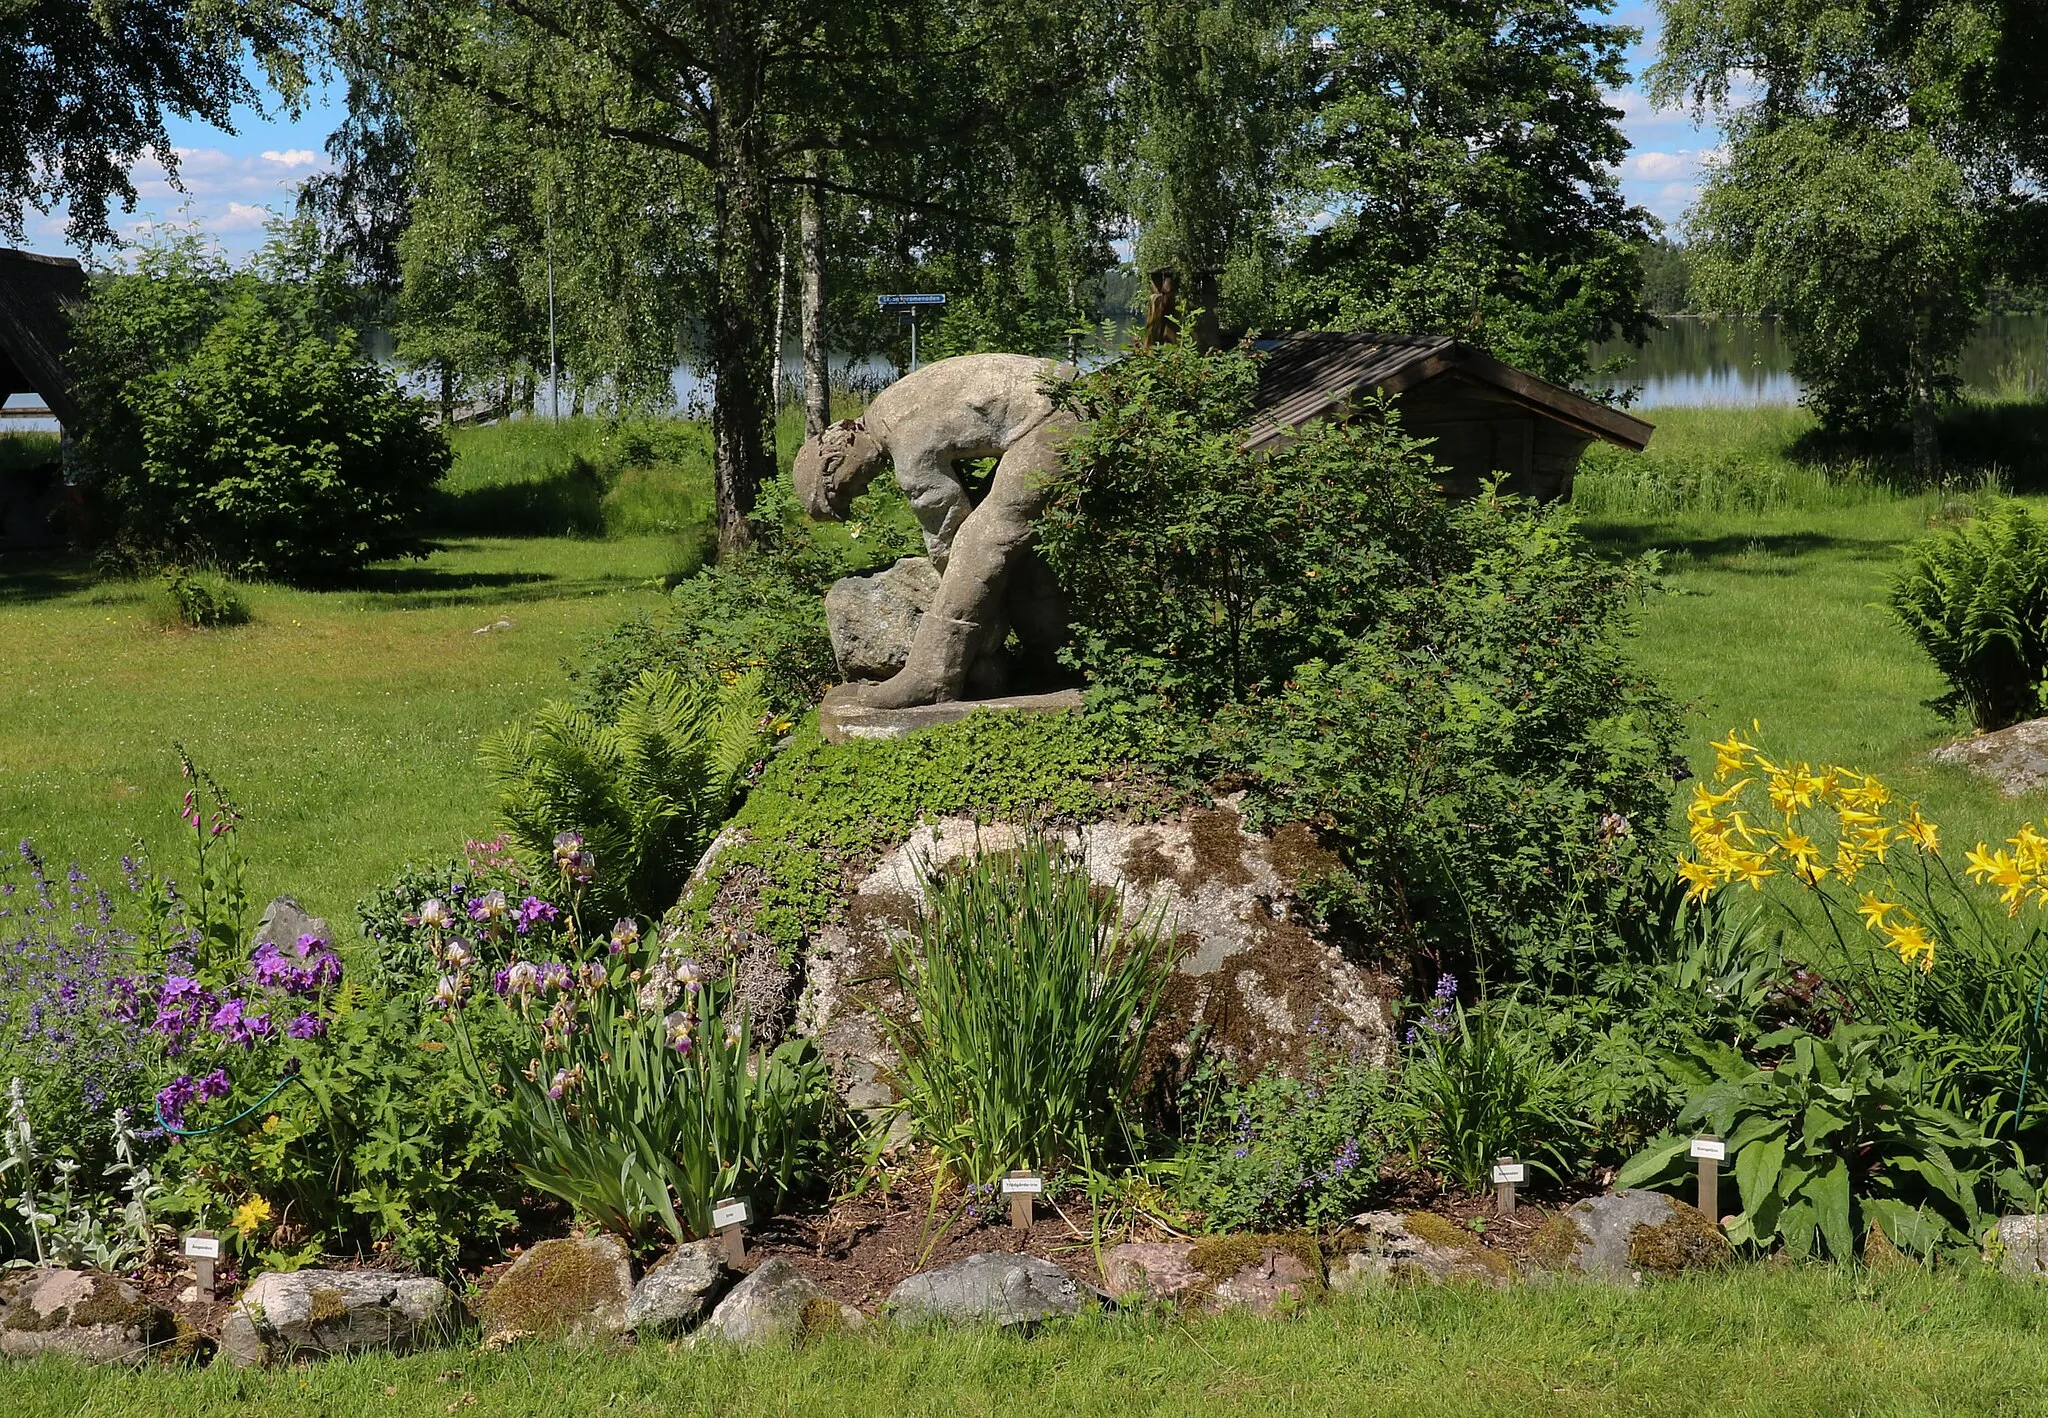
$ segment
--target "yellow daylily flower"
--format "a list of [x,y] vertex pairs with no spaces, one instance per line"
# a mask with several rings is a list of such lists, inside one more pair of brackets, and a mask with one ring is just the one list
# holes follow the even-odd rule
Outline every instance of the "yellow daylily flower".
[[1882,901],[1874,892],[1868,892],[1862,896],[1858,909],[1867,927],[1874,931],[1881,929],[1890,913],[1901,908],[1899,903]]
[[1716,777],[1726,779],[1746,766],[1747,756],[1755,752],[1754,746],[1741,740],[1737,730],[1731,728],[1725,741],[1710,741],[1710,746],[1715,750],[1717,757]]

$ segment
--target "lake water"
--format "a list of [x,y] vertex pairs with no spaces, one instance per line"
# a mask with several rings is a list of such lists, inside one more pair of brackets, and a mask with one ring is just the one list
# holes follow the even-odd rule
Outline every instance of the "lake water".
[[[1712,320],[1696,317],[1669,317],[1640,350],[1619,342],[1595,348],[1599,358],[1618,356],[1625,361],[1617,383],[1642,386],[1635,408],[1796,403],[1800,387],[1789,371],[1789,352],[1772,320]],[[1963,351],[1960,371],[1967,389],[1980,392],[2021,391],[2038,394],[2048,383],[2048,314],[1989,316]]]

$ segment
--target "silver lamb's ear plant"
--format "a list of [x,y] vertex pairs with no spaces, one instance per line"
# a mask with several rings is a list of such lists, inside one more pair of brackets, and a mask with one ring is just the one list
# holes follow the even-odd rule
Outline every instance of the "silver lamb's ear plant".
[[0,1162],[0,1174],[17,1169],[21,1171],[22,1191],[16,1210],[28,1223],[35,1247],[37,1264],[43,1264],[47,1258],[42,1241],[42,1226],[53,1222],[54,1218],[43,1213],[39,1207],[34,1174],[34,1139],[21,1078],[16,1077],[11,1080],[9,1092],[9,1120],[6,1134],[7,1150],[4,1162]]
[[149,1206],[161,1193],[162,1187],[155,1182],[152,1169],[136,1160],[133,1147],[134,1135],[125,1107],[117,1107],[113,1114],[112,1137],[115,1159],[106,1170],[107,1179],[119,1181],[128,1198],[118,1213],[127,1242],[132,1244],[138,1256],[146,1258],[156,1239]]

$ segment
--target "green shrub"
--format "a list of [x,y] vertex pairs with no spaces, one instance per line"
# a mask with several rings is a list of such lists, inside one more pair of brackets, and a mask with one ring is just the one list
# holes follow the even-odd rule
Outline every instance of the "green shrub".
[[1687,1167],[1688,1127],[1705,1125],[1724,1138],[1742,1209],[1726,1232],[1733,1242],[1769,1250],[1780,1246],[1796,1259],[1819,1253],[1844,1261],[1858,1254],[1872,1227],[1881,1227],[1891,1244],[1911,1254],[1973,1254],[2001,1199],[2022,1211],[2038,1210],[2039,1192],[2017,1169],[2011,1149],[1928,1100],[1928,1074],[1914,1061],[1895,1062],[1893,1044],[1882,1027],[1842,1023],[1825,1037],[1791,1027],[1756,1040],[1753,1057],[1729,1046],[1702,1046],[1671,1065],[1691,1094],[1677,1121],[1682,1133],[1659,1139],[1623,1168],[1616,1185],[1680,1185]]
[[1190,1136],[1177,1158],[1176,1198],[1200,1214],[1211,1231],[1275,1232],[1339,1226],[1367,1205],[1380,1180],[1380,1165],[1386,1150],[1386,1112],[1391,1094],[1385,1069],[1324,1049],[1312,1049],[1304,1063],[1291,1072],[1269,1067],[1245,1083],[1225,1084],[1198,1076],[1191,1084]]
[[1576,1071],[1555,1057],[1549,1037],[1515,1005],[1471,1011],[1453,1003],[1454,989],[1439,985],[1438,1007],[1427,1022],[1412,1031],[1392,1111],[1415,1156],[1470,1193],[1486,1188],[1495,1159],[1512,1155],[1559,1179],[1574,1177],[1584,1155],[1586,1126]]
[[1923,647],[1951,687],[1935,707],[1945,712],[1966,709],[1978,730],[1992,730],[2038,716],[2043,712],[2042,681],[2048,673],[2048,527],[2017,501],[1992,502],[1976,519],[1935,533],[1914,545],[1892,585],[1888,602],[1896,617]]
[[224,576],[172,567],[162,573],[162,600],[159,618],[169,625],[210,629],[243,624],[250,618],[247,606]]
[[1085,868],[1066,859],[1060,847],[1035,835],[1014,852],[986,852],[955,868],[924,875],[924,900],[914,932],[894,946],[894,978],[914,1010],[907,1018],[884,1020],[902,1060],[896,1079],[913,1136],[935,1152],[942,1171],[972,1185],[989,1185],[1018,1168],[1104,1170],[1125,1137],[1121,1121],[1170,964],[1171,942],[1157,919],[1123,923],[1121,897],[1098,895]]
[[332,579],[379,559],[415,552],[428,496],[451,462],[446,439],[426,423],[426,405],[403,394],[391,374],[357,351],[354,333],[329,319],[321,282],[287,274],[230,273],[188,244],[148,250],[137,273],[103,277],[75,327],[73,354],[86,411],[80,429],[86,488],[102,522],[101,536],[132,562],[204,560],[243,575],[305,583]]
[[721,686],[658,669],[645,672],[623,693],[615,713],[604,718],[571,703],[549,702],[527,723],[490,735],[480,746],[481,761],[496,782],[501,823],[531,869],[542,869],[554,858],[560,833],[579,833],[601,872],[594,901],[606,911],[658,916],[675,902],[692,867],[722,823],[767,743],[763,735],[766,707],[755,678],[743,677]]

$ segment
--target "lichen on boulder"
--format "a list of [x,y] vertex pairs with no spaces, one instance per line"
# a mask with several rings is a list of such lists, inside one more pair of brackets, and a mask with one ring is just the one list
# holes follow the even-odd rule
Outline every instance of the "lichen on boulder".
[[370,1351],[404,1352],[448,1341],[459,1327],[459,1314],[452,1292],[440,1280],[379,1270],[349,1271],[308,1270],[260,1275],[238,1299],[221,1328],[221,1349],[231,1364],[249,1366]]
[[597,1339],[618,1335],[627,1328],[627,1311],[634,1289],[630,1257],[623,1243],[611,1236],[586,1236],[543,1241],[519,1257],[485,1295],[480,1313],[486,1343],[495,1344],[528,1337]]
[[1662,1193],[1630,1190],[1586,1198],[1552,1217],[1531,1244],[1531,1258],[1547,1272],[1629,1284],[1639,1283],[1646,1276],[1659,1277],[1717,1268],[1732,1259],[1732,1248],[1715,1223],[1696,1208]]
[[20,1272],[0,1282],[0,1354],[24,1358],[51,1352],[94,1363],[137,1364],[176,1336],[171,1313],[149,1302],[133,1285],[108,1272],[44,1266]]

